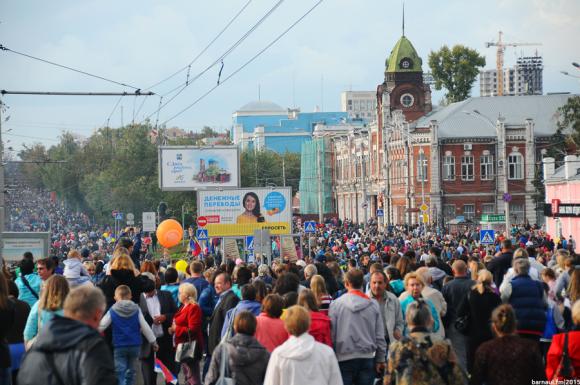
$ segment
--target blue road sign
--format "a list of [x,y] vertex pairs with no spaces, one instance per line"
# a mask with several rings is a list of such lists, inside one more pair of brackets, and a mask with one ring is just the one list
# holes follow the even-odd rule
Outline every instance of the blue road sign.
[[384,212],[383,209],[377,209],[376,214],[377,217],[382,217],[384,216]]
[[246,236],[245,239],[245,246],[246,250],[254,250],[254,236]]
[[305,233],[315,233],[316,231],[316,222],[314,221],[308,221],[304,223],[304,229]]
[[115,217],[116,220],[123,220],[123,213],[119,212],[118,211]]
[[208,230],[206,229],[200,228],[196,230],[196,236],[198,240],[207,240],[208,238]]
[[494,230],[482,230],[484,229],[480,230],[480,243],[483,244],[494,244],[495,242],[495,234]]

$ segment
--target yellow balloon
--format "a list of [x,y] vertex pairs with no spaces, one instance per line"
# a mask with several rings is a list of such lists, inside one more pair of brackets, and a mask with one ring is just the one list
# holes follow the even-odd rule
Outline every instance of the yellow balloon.
[[183,229],[180,223],[173,219],[167,219],[160,223],[156,231],[158,241],[163,247],[170,248],[179,244],[183,237]]
[[176,263],[175,267],[177,271],[185,273],[186,269],[188,265],[186,261],[182,260],[180,260]]
[[104,238],[108,238],[109,237],[109,233],[108,232],[104,232],[103,235]]

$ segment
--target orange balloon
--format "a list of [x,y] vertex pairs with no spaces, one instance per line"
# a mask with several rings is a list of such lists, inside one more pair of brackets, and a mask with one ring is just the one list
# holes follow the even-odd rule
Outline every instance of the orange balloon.
[[166,248],[170,248],[179,244],[183,237],[183,229],[180,223],[173,219],[167,219],[160,223],[156,231],[158,241],[162,246]]

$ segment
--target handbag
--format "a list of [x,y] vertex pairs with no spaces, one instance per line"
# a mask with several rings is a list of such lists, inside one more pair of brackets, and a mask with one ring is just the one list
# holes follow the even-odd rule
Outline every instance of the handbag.
[[218,379],[214,385],[235,385],[234,379],[230,377],[226,376],[226,372],[229,371],[227,360],[229,359],[227,349],[228,351],[228,344],[226,340],[222,340],[221,347],[221,355],[220,370],[220,374]]
[[195,356],[197,341],[191,341],[190,332],[188,329],[188,341],[186,342],[180,343],[177,345],[175,357],[175,361],[181,363],[195,360]]
[[564,343],[563,348],[562,356],[560,362],[552,380],[574,379],[578,378],[574,368],[571,361],[569,354],[568,341],[568,333],[565,333]]
[[[464,335],[468,335],[469,333],[470,326],[471,320],[471,316],[469,312],[467,314],[457,317],[454,324],[456,330],[460,333]],[[469,291],[464,300],[465,301],[469,302],[470,293]],[[469,306],[469,304],[466,305]]]

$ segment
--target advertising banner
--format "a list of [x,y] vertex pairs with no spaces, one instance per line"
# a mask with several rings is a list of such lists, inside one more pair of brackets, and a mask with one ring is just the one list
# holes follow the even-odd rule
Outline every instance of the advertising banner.
[[237,146],[222,146],[204,147],[182,146],[160,146],[159,151],[159,186],[164,191],[191,191],[196,189],[211,188],[238,187],[240,178],[239,169],[239,150]]
[[198,216],[203,216],[207,218],[207,227],[210,237],[231,236],[245,236],[254,235],[254,231],[262,229],[269,230],[272,235],[290,234],[292,213],[291,202],[291,187],[274,188],[231,189],[220,191],[198,191]]
[[3,240],[2,256],[6,262],[11,262],[20,261],[25,252],[32,252],[35,259],[41,259],[49,256],[49,233],[37,232],[5,232],[2,234]]

